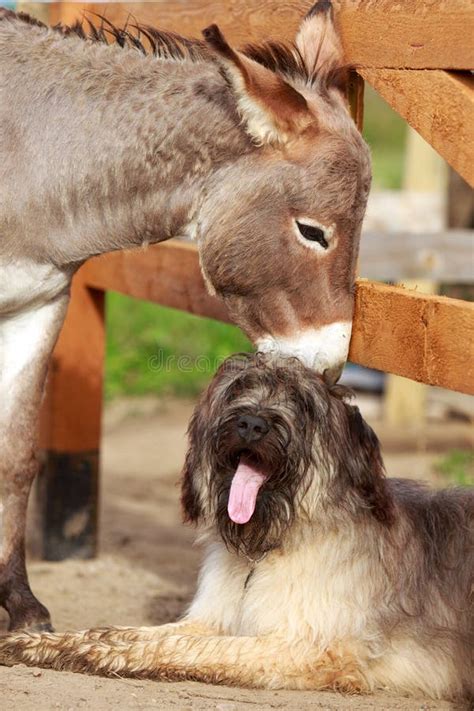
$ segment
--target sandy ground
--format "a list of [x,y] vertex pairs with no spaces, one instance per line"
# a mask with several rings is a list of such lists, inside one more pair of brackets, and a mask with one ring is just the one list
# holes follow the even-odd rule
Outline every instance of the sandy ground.
[[[185,445],[184,432],[191,408],[189,403],[146,400],[136,404],[115,404],[106,414],[104,433],[100,556],[97,560],[48,563],[32,560],[29,567],[33,589],[50,610],[57,630],[81,628],[110,624],[134,625],[157,624],[173,620],[182,613],[193,592],[201,553],[193,544],[193,532],[180,523],[177,480]],[[191,683],[161,683],[121,679],[108,679],[18,667],[0,669],[0,708],[4,711],[36,711],[88,709],[103,711],[119,709],[168,709],[179,711],[217,710],[224,711],[285,709],[303,711],[307,709],[334,709],[422,711],[460,708],[448,703],[380,695],[368,697],[346,697],[329,693],[242,690]],[[388,470],[397,475],[410,474],[432,478],[432,465],[436,455],[411,453],[386,456]],[[0,616],[0,628],[5,626],[6,618]]]

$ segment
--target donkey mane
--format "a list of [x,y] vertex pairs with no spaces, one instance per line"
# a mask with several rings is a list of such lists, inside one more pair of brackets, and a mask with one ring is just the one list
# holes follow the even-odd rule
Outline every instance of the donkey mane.
[[24,12],[15,12],[7,10],[0,13],[0,19],[17,20],[47,30],[51,29],[66,38],[76,37],[88,41],[109,45],[117,45],[124,49],[136,49],[146,56],[154,56],[161,59],[180,61],[185,60],[196,61],[213,59],[212,53],[203,40],[186,38],[174,32],[161,30],[138,22],[134,20],[133,24],[129,22],[131,14],[123,27],[117,26],[102,15],[95,13],[88,13],[100,19],[100,24],[97,28],[85,14],[81,20],[77,20],[71,25],[58,24],[50,28],[46,24]]
[[[100,19],[99,27],[94,25],[84,11],[83,18],[70,25],[58,24],[50,28],[41,21],[24,12],[18,12],[2,9],[0,13],[0,20],[18,20],[27,24],[47,30],[51,29],[66,38],[75,37],[88,41],[109,45],[116,45],[124,49],[136,49],[144,55],[172,61],[215,61],[215,55],[204,40],[186,37],[174,32],[160,29],[139,22],[130,14],[124,26],[117,26],[104,16],[96,13],[87,13]],[[347,67],[319,67],[318,72],[308,69],[297,47],[293,44],[271,40],[258,44],[247,44],[240,51],[249,58],[292,82],[299,82],[311,86],[317,83],[321,90],[330,85],[342,88],[346,82]]]

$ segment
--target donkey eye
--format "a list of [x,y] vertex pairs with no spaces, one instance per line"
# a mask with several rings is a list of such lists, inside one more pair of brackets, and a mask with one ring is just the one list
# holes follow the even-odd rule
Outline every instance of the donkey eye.
[[324,249],[327,249],[329,245],[326,239],[325,234],[325,230],[320,227],[315,226],[303,223],[296,221],[296,224],[301,235],[306,239],[310,241],[319,243]]

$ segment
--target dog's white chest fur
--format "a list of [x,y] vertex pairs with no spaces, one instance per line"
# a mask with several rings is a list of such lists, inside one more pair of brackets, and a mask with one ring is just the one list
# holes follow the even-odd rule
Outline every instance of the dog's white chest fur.
[[371,612],[371,581],[369,556],[352,556],[351,541],[347,541],[347,546],[338,548],[330,535],[323,540],[307,541],[296,549],[284,553],[274,552],[253,567],[246,559],[226,550],[223,544],[211,545],[202,570],[198,590],[190,611],[192,617],[197,617],[220,629],[223,634],[249,636],[280,634],[287,639],[307,639],[323,645],[331,640],[353,635],[357,628],[367,629],[367,620]]

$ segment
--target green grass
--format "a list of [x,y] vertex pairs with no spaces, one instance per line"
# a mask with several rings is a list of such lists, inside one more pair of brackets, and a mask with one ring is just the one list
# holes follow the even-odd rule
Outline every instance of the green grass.
[[463,450],[451,450],[436,466],[437,471],[450,483],[453,484],[468,486],[474,486],[474,452]]
[[193,396],[202,390],[220,361],[231,353],[251,350],[251,346],[239,329],[213,320],[200,318],[189,314],[109,292],[107,296],[107,337],[105,395],[109,399],[119,395],[142,395],[147,393],[168,394],[179,396]]
[[[118,396],[152,393],[180,396],[193,396],[202,390],[220,360],[231,353],[249,350],[251,345],[239,330],[228,325],[125,297],[115,293],[108,293],[107,298],[107,347],[105,393],[108,399]],[[364,134],[372,150],[374,179],[374,188],[399,188],[402,180],[405,127],[403,121],[368,86],[366,92]]]
[[379,189],[401,189],[403,175],[404,153],[406,135],[406,125],[402,118],[392,110],[371,87],[365,85],[364,124],[363,134],[372,150],[373,187]]

